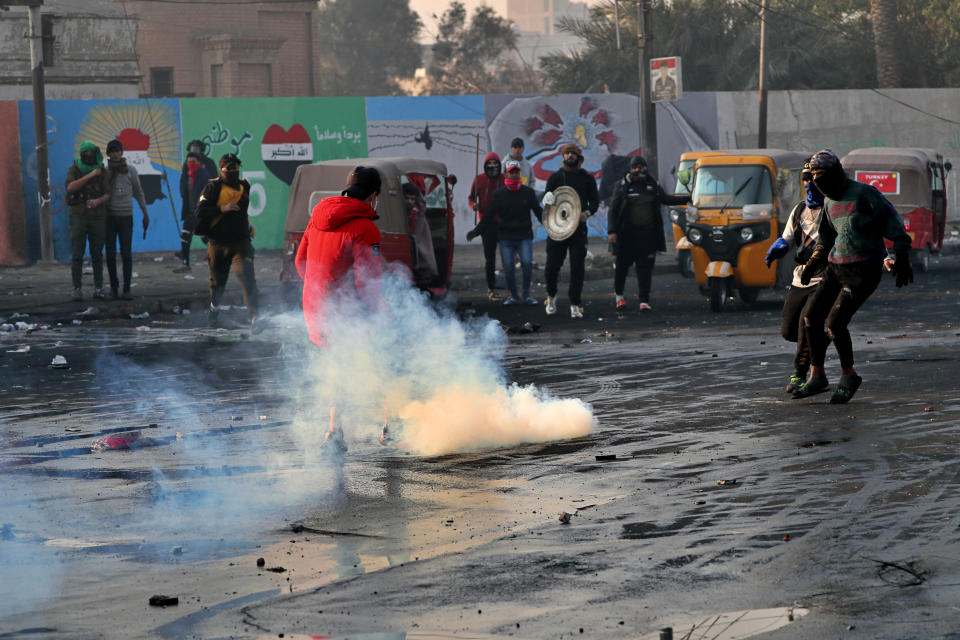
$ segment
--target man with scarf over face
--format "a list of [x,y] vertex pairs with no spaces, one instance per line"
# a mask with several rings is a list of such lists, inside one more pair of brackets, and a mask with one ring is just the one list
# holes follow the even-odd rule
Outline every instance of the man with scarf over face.
[[585,273],[585,260],[587,252],[588,231],[586,222],[588,217],[596,213],[599,206],[599,198],[596,178],[582,168],[583,158],[579,145],[568,143],[561,148],[562,168],[551,175],[547,182],[542,204],[547,207],[555,204],[554,190],[561,186],[569,186],[577,192],[581,206],[580,223],[573,235],[561,242],[548,238],[546,242],[546,251],[547,257],[545,269],[547,296],[545,307],[547,315],[555,315],[559,273],[569,250],[570,258],[570,283],[568,291],[570,306],[570,314],[572,318],[583,318],[583,310],[581,297]]
[[824,197],[813,182],[809,162],[807,161],[800,176],[806,193],[805,199],[797,203],[790,213],[781,236],[771,246],[766,255],[765,262],[769,269],[775,260],[783,257],[792,245],[796,247],[793,277],[786,295],[782,311],[781,334],[785,340],[797,343],[794,361],[795,370],[786,387],[788,394],[797,391],[805,382],[810,367],[811,355],[802,318],[809,313],[814,291],[819,283],[824,265],[814,271],[808,282],[801,282],[801,273],[811,256],[818,241],[823,209]]
[[[840,359],[841,373],[839,382],[830,403],[841,404],[849,402],[863,381],[854,369],[852,341],[847,328],[854,314],[878,286],[884,267],[895,274],[897,287],[903,287],[914,280],[909,258],[911,240],[898,213],[890,202],[875,188],[848,178],[836,154],[827,148],[814,154],[809,161],[813,182],[825,198],[819,239],[810,258],[801,272],[801,282],[809,282],[817,271],[825,265],[821,281],[812,295],[809,310],[802,318],[811,352],[811,373],[805,384],[792,394],[794,398],[804,398],[827,390],[829,385],[823,368],[828,337],[832,339]],[[893,242],[896,259],[888,259],[884,238]]]
[[[537,305],[538,301],[531,296],[533,253],[532,247],[533,239],[531,211],[539,221],[542,216],[542,209],[532,188],[522,184],[522,165],[512,158],[505,162],[506,171],[505,186],[494,193],[487,209],[487,214],[467,236],[468,240],[488,232],[493,226],[499,242],[502,266],[511,296],[503,303],[507,305],[526,304]],[[522,276],[522,296],[518,294],[515,272],[515,255],[520,257]]]
[[181,217],[182,224],[180,237],[181,243],[181,249],[177,256],[183,261],[183,266],[174,270],[174,272],[186,272],[190,270],[190,247],[197,220],[195,214],[196,206],[203,189],[212,177],[208,173],[200,153],[192,151],[187,154],[180,180],[180,192],[182,200]]
[[216,326],[222,296],[232,267],[240,283],[251,323],[251,330],[255,333],[262,329],[262,324],[258,326],[258,294],[254,266],[254,249],[252,243],[252,228],[248,216],[250,184],[239,176],[241,161],[235,154],[229,153],[220,158],[220,177],[207,183],[200,196],[196,209],[197,225],[194,231],[208,240],[207,259],[210,271],[209,282],[211,297],[209,321],[210,326]]
[[614,245],[616,258],[614,283],[616,309],[621,312],[627,308],[624,293],[627,275],[631,266],[635,266],[638,280],[639,309],[644,312],[652,310],[649,304],[652,276],[657,251],[666,252],[666,245],[661,205],[680,205],[689,203],[690,197],[686,195],[677,196],[666,194],[647,170],[647,164],[643,157],[635,156],[631,158],[629,172],[614,188],[608,215],[608,242]]
[[[484,172],[474,178],[468,198],[468,202],[472,210],[476,212],[478,219],[482,221],[493,193],[504,186],[504,180],[501,170],[501,163],[498,154],[491,152],[484,158]],[[488,288],[488,299],[493,300],[498,300],[502,297],[496,290],[496,280],[495,267],[497,244],[497,237],[496,226],[491,226],[482,237],[486,281]]]
[[[149,218],[145,198],[136,169],[128,164],[123,156],[123,147],[121,142],[115,139],[108,143],[107,148],[108,161],[107,166],[108,181],[111,188],[111,195],[107,205],[106,230],[106,261],[113,300],[121,297],[126,300],[131,300],[133,210],[133,200],[136,200],[142,212],[142,221],[144,237],[149,226]],[[123,281],[122,296],[116,266],[116,253],[118,241],[121,257]]]
[[102,155],[100,150],[93,142],[85,141],[79,146],[78,155],[67,171],[66,181],[67,203],[69,207],[69,215],[72,259],[71,270],[73,289],[72,299],[76,301],[82,300],[82,273],[83,257],[88,243],[93,270],[95,298],[105,298],[103,287],[103,248],[105,240],[106,204],[110,197],[110,186],[107,175],[102,166]]

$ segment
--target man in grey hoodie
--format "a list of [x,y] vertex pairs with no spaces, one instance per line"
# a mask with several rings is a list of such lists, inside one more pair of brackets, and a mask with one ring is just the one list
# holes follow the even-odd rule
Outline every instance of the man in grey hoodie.
[[[108,143],[106,150],[108,159],[107,168],[107,176],[111,194],[107,206],[106,229],[106,260],[112,295],[114,299],[121,297],[126,300],[132,299],[131,288],[132,265],[133,198],[137,200],[143,215],[142,219],[144,238],[149,224],[149,217],[143,191],[135,167],[128,165],[123,155],[123,147],[120,141],[115,139]],[[116,264],[116,252],[118,240],[120,249],[123,273],[123,289],[120,295]]]

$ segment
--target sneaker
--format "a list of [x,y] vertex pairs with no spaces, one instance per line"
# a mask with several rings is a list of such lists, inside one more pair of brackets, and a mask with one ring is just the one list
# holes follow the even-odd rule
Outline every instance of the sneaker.
[[627,307],[627,302],[623,299],[618,299],[616,302],[616,310],[619,311],[625,311]]
[[528,295],[529,296],[526,296],[523,302],[528,305],[535,305],[539,304],[538,300],[537,299],[533,297]]
[[552,315],[556,314],[557,310],[556,303],[556,296],[547,296],[545,303],[545,311],[547,315]]
[[791,376],[789,382],[785,389],[786,393],[792,393],[798,390],[803,386],[804,382],[804,377],[796,373]]
[[570,314],[571,318],[583,318],[583,307],[578,305],[570,305]]
[[503,296],[495,290],[491,289],[488,292],[488,299],[491,301],[495,301],[503,299]]
[[647,303],[645,302],[641,302],[639,306],[639,310],[643,312],[644,311],[652,311],[652,307]]
[[94,290],[93,297],[97,299],[104,299],[107,297],[106,293],[103,288],[99,288]]
[[254,316],[251,320],[250,327],[251,334],[254,335],[260,334],[266,327],[266,323],[264,319],[258,316]]
[[80,301],[83,299],[82,290],[81,288],[75,288],[74,290],[73,288],[72,299],[74,301]]
[[508,306],[517,305],[521,303],[520,299],[511,296],[503,302],[504,306]]
[[862,382],[862,378],[855,373],[841,375],[838,385],[830,400],[830,404],[845,404],[850,401]]
[[812,374],[802,386],[791,394],[793,399],[803,399],[829,390],[829,384],[825,375],[821,373],[816,375]]

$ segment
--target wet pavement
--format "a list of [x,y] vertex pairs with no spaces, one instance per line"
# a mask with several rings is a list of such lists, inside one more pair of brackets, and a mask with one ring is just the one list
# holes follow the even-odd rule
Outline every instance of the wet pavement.
[[[349,450],[341,459],[316,450],[314,439],[327,420],[302,400],[315,391],[302,364],[303,330],[297,314],[275,316],[266,332],[252,337],[237,310],[224,330],[208,329],[202,313],[172,313],[173,294],[158,295],[147,319],[111,312],[73,324],[71,307],[41,307],[22,322],[42,318],[54,328],[0,333],[0,481],[3,503],[0,536],[0,636],[19,638],[233,637],[442,638],[658,638],[662,628],[693,638],[829,638],[960,638],[960,533],[958,475],[960,255],[948,253],[903,291],[886,278],[851,327],[863,386],[849,405],[829,405],[829,394],[794,402],[782,390],[791,369],[792,347],[778,336],[781,294],[767,292],[752,306],[735,301],[715,315],[693,284],[661,266],[654,279],[653,313],[612,311],[611,280],[598,265],[586,288],[586,320],[544,316],[542,307],[501,307],[468,280],[447,303],[461,318],[492,316],[513,331],[500,359],[506,380],[590,404],[598,426],[582,437],[431,456],[377,443],[378,424],[348,434]],[[149,606],[157,594],[178,597],[177,606]],[[834,383],[839,367],[831,349],[826,372]],[[69,368],[50,368],[55,355],[63,355]]]

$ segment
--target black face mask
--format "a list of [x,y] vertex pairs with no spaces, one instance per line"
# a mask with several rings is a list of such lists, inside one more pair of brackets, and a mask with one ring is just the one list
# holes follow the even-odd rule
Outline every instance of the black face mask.
[[837,199],[843,195],[843,190],[846,184],[847,176],[841,167],[835,167],[826,171],[817,178],[813,178],[813,183],[822,194],[832,199]]
[[500,175],[500,165],[490,165],[485,166],[484,170],[486,175],[491,178],[494,178]]
[[237,170],[229,171],[231,170],[222,170],[222,175],[224,182],[231,187],[235,187],[239,185],[239,171]]
[[564,158],[563,163],[565,166],[573,168],[577,167],[579,165],[580,161],[579,157],[573,156]]
[[642,170],[636,171],[631,170],[628,175],[631,182],[638,182],[644,180],[647,174],[646,171],[641,169]]

